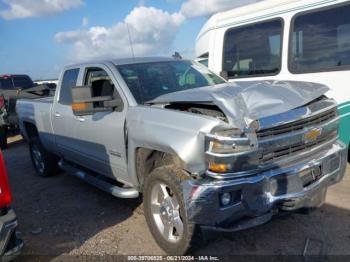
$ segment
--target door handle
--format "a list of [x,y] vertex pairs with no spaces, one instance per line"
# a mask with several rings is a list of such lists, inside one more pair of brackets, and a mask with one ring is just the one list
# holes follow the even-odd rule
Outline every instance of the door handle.
[[85,118],[80,116],[79,115],[76,119],[80,122],[85,122]]
[[61,115],[59,112],[55,112],[55,116],[58,117],[62,116]]

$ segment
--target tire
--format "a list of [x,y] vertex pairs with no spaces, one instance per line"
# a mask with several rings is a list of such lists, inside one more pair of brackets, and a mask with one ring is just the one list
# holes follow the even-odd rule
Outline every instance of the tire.
[[7,128],[5,126],[1,126],[0,129],[0,147],[2,150],[7,149],[8,144],[7,143]]
[[43,177],[47,177],[55,175],[59,173],[58,161],[58,157],[50,153],[43,147],[39,138],[36,137],[30,140],[29,149],[32,162],[35,170],[38,175]]
[[[153,170],[146,179],[144,186],[144,192],[143,201],[145,217],[150,230],[156,242],[167,254],[174,255],[181,255],[185,254],[196,244],[200,243],[199,232],[197,226],[188,222],[183,196],[181,182],[186,179],[189,179],[188,175],[173,166],[164,166]],[[165,201],[164,195],[168,194],[172,199],[170,203]],[[182,231],[179,222],[179,218],[182,223]],[[169,234],[161,233],[163,227],[163,232],[169,232]],[[168,230],[169,227],[173,229]]]

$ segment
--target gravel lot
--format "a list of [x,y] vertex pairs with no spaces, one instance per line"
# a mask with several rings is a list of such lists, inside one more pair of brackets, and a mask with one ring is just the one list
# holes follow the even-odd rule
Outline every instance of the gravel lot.
[[[41,178],[36,176],[30,160],[27,146],[18,136],[10,139],[11,143],[4,153],[13,192],[13,205],[18,217],[21,234],[25,242],[24,255],[31,255],[52,256],[59,260],[66,255],[157,255],[163,253],[154,241],[147,227],[143,214],[141,200],[124,200],[113,197],[77,179],[66,174],[49,178]],[[221,235],[215,240],[196,251],[194,255],[299,255],[303,253],[306,239],[311,237],[310,248],[307,254],[320,254],[322,241],[324,245],[324,252],[329,255],[350,255],[350,178],[349,167],[344,181],[330,188],[325,206],[308,215],[296,214],[276,218],[267,224],[256,228],[236,233]]]

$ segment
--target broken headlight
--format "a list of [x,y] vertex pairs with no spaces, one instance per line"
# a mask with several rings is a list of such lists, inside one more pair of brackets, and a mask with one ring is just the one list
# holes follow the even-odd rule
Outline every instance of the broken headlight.
[[242,132],[241,130],[237,129],[231,129],[213,133],[207,135],[206,144],[206,155],[208,166],[208,170],[215,173],[222,173],[232,172],[234,169],[234,163],[235,159],[241,157],[239,156],[251,153],[254,149],[254,142],[252,142],[252,138],[254,138],[251,133]]
[[208,152],[216,154],[229,154],[242,152],[247,151],[251,148],[250,142],[247,137],[243,136],[242,132],[238,129],[232,129],[230,130],[220,131],[210,135],[208,135],[209,140],[208,147]]

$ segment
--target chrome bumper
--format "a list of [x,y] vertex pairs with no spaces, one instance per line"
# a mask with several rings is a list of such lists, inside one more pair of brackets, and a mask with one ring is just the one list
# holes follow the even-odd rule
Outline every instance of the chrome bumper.
[[[255,226],[269,221],[276,212],[281,211],[291,211],[303,208],[313,208],[321,206],[324,202],[328,186],[338,182],[344,177],[347,161],[347,147],[338,140],[330,147],[292,164],[264,171],[254,176],[229,180],[215,180],[197,181],[191,180],[183,182],[183,190],[188,219],[192,222],[208,228],[225,231],[235,231]],[[231,202],[227,207],[220,204],[220,195],[227,192],[231,194]],[[315,170],[321,170],[321,174],[312,171]]]

